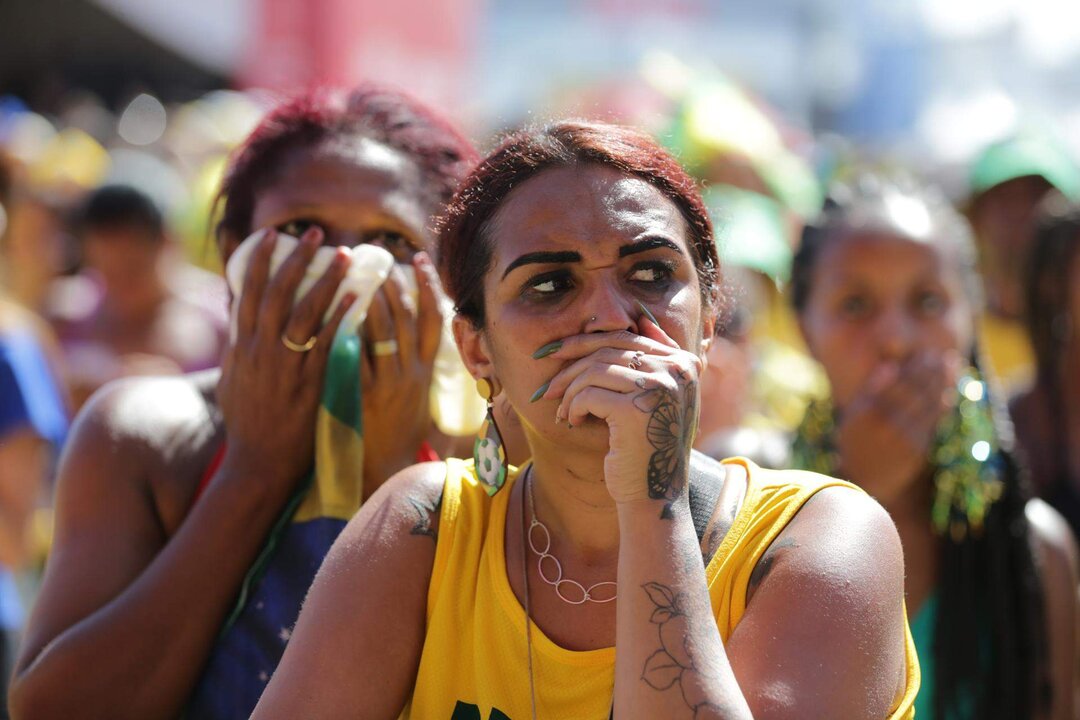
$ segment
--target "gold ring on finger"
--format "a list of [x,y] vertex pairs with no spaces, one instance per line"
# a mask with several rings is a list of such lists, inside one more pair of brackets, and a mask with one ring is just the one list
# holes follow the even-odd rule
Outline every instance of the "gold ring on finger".
[[297,343],[288,338],[288,336],[283,332],[280,338],[283,345],[290,351],[301,353],[306,353],[316,346],[318,338],[314,335],[309,338],[305,343]]
[[388,339],[376,341],[372,344],[372,355],[376,357],[382,357],[394,355],[399,352],[399,346],[396,339]]

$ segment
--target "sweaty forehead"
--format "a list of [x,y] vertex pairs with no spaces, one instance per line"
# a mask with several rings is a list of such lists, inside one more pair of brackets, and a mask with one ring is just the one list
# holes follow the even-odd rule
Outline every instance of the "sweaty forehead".
[[321,210],[335,213],[355,213],[377,211],[397,216],[407,224],[422,228],[426,223],[429,210],[422,189],[420,173],[415,164],[400,152],[370,139],[338,140],[315,147],[297,150],[286,156],[276,176],[257,194],[252,226],[257,227],[294,209]]
[[650,233],[659,233],[675,238],[685,239],[686,224],[674,203],[657,188],[644,180],[601,165],[583,164],[575,166],[555,168],[543,171],[512,191],[493,219],[492,229],[495,234],[507,233],[537,241],[618,235],[631,238]]

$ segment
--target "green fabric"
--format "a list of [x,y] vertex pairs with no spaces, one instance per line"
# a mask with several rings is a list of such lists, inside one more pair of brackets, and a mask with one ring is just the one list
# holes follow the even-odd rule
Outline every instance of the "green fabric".
[[321,403],[332,415],[344,424],[354,428],[361,434],[362,405],[360,399],[360,360],[361,345],[360,338],[353,332],[339,332],[335,339],[328,358]]
[[910,627],[921,669],[921,685],[915,703],[915,719],[920,720],[933,719],[933,697],[935,685],[935,659],[932,650],[933,645],[934,627],[937,619],[938,599],[936,592],[928,596],[914,618],[910,618]]
[[[938,620],[939,599],[935,589],[926,599],[914,618],[910,618],[910,627],[919,660],[922,675],[920,689],[915,702],[915,719],[920,720],[935,720],[933,702],[936,680],[936,663],[933,650],[935,628]],[[960,707],[959,712],[948,713],[943,720],[975,720],[975,711],[976,699],[972,692],[961,692],[957,700]],[[990,632],[980,635],[984,663],[989,664]]]

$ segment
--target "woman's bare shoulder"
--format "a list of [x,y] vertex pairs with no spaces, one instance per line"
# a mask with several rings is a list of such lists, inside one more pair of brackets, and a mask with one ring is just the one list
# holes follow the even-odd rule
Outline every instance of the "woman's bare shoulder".
[[159,453],[165,461],[175,458],[185,445],[201,445],[219,431],[220,421],[212,395],[210,372],[200,374],[169,377],[148,377],[126,378],[110,382],[95,392],[78,414],[74,428],[76,437],[90,436],[97,441],[103,441],[108,448],[122,447],[125,451]]
[[59,492],[66,498],[77,498],[80,506],[103,493],[109,496],[127,486],[134,495],[144,495],[167,532],[175,528],[185,515],[200,480],[223,440],[224,434],[212,396],[214,379],[203,373],[189,376],[129,378],[109,383],[97,391],[78,413],[61,460],[58,479]]
[[[408,467],[399,472],[379,488],[347,525],[338,544],[346,551],[358,550],[362,555],[362,547],[370,543],[399,542],[414,537],[436,541],[438,531],[447,467],[445,462],[427,462]],[[407,543],[398,547],[398,551],[423,559],[430,554],[433,559],[435,541],[424,543]]]

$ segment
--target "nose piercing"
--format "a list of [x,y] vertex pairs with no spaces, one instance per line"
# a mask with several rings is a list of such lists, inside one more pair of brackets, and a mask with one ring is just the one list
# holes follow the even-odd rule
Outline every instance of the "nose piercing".
[[593,316],[590,318],[590,322],[594,322],[597,320],[597,316]]

